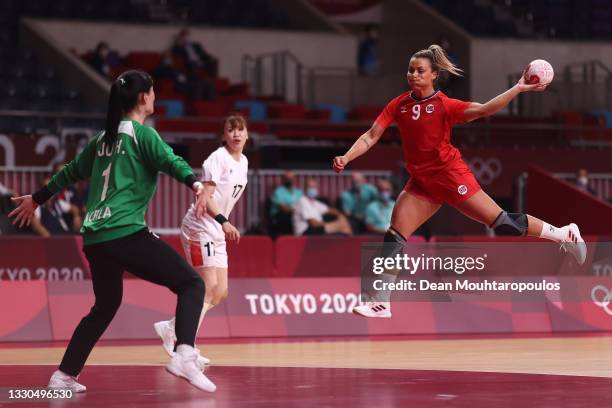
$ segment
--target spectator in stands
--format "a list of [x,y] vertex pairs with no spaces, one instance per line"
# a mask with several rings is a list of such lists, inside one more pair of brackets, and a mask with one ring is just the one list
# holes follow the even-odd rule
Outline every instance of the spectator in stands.
[[71,203],[77,207],[80,211],[82,218],[86,214],[87,210],[86,206],[89,192],[89,183],[86,181],[79,181],[72,186],[73,195],[71,201]]
[[0,182],[0,234],[6,234],[10,228],[10,221],[8,218],[8,214],[13,208],[10,198],[16,195],[6,187]]
[[[211,101],[216,99],[216,91],[214,79],[217,77],[218,63],[215,57],[207,53],[199,43],[195,42],[189,41],[189,30],[183,29],[177,35],[169,53],[172,59],[172,64],[174,67],[174,60],[179,57],[184,63],[186,71],[187,93],[192,100],[202,100]],[[179,93],[181,88],[176,88]]]
[[300,198],[294,206],[293,219],[294,230],[296,235],[314,235],[339,234],[352,235],[352,229],[347,219],[341,212],[334,208],[329,207],[318,199],[318,185],[316,180],[311,178],[307,180],[306,187],[306,194]]
[[275,189],[270,200],[270,218],[273,235],[286,234],[292,234],[294,229],[292,220],[293,212],[293,207],[303,195],[303,191],[296,186],[295,175],[292,171],[287,171],[283,177],[282,184]]
[[101,75],[109,79],[111,79],[113,75],[112,69],[119,65],[119,57],[117,52],[110,49],[108,43],[103,41],[98,43],[90,58],[89,64]]
[[189,40],[190,33],[188,29],[182,29],[178,34],[175,39],[171,49],[172,56],[184,58],[183,59],[189,75],[197,74],[197,73],[201,68],[210,78],[214,78],[217,76],[218,66],[218,62],[216,58],[205,51],[201,44]]
[[[88,189],[88,181],[80,181],[65,188],[56,195],[60,201],[63,208],[70,208],[71,212],[65,216],[66,220],[69,224],[76,222],[75,226],[77,233],[81,226],[82,219],[86,211],[85,211]],[[53,174],[55,174],[62,170],[65,166],[65,162],[58,162],[53,167]]]
[[387,180],[380,180],[378,183],[379,191],[379,195],[378,199],[368,204],[365,214],[365,220],[366,228],[369,233],[380,234],[385,234],[390,226],[393,208],[395,203],[392,198],[392,184]]
[[593,195],[597,196],[597,192],[591,187],[589,185],[588,171],[586,169],[582,168],[578,170],[576,176],[576,186],[580,189],[584,191]]
[[352,185],[351,189],[345,191],[340,195],[341,208],[344,213],[348,216],[354,231],[357,232],[361,232],[365,231],[364,217],[367,205],[378,198],[378,190],[371,184],[367,183],[362,173],[358,172],[354,172],[352,175]]
[[18,228],[17,226],[13,225],[8,215],[15,207],[14,203],[11,201],[11,197],[17,197],[17,194],[8,190],[0,183],[0,235],[14,235],[19,234],[21,235],[26,234],[30,235],[33,233],[43,236],[49,236],[49,234],[38,219],[33,218],[29,227],[23,228]]
[[[61,234],[65,234],[78,233],[82,223],[80,210],[66,199],[66,195],[61,193],[55,195],[42,205],[35,209],[35,219],[40,221],[41,226],[33,226],[34,231],[39,235],[46,236]],[[43,180],[43,186],[49,184],[50,178]]]
[[379,35],[378,30],[375,26],[371,25],[366,28],[366,36],[363,41],[359,44],[358,53],[358,65],[361,75],[372,76],[379,74],[380,68],[380,64],[378,46],[378,39]]
[[173,81],[176,91],[182,94],[188,94],[189,90],[189,85],[187,76],[176,67],[170,51],[167,51],[163,53],[160,63],[153,72],[153,77],[157,80],[166,80]]

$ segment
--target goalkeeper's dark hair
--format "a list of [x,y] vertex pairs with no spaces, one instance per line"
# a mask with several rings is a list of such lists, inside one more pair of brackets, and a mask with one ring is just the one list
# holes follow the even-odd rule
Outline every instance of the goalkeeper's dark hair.
[[129,70],[118,76],[111,86],[107,112],[104,139],[107,146],[114,144],[116,140],[119,124],[122,118],[137,105],[140,93],[148,93],[153,85],[153,81],[150,75],[144,71],[136,70]]

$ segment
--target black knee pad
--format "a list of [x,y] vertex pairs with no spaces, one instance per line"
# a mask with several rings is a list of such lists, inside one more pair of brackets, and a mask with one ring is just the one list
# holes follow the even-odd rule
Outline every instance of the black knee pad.
[[528,219],[526,215],[522,213],[507,213],[506,211],[502,211],[490,227],[493,229],[496,235],[515,236],[523,236],[527,234],[528,228]]
[[406,239],[398,232],[394,228],[389,228],[385,234],[384,237],[382,256],[387,257],[394,257],[395,255],[403,253],[404,248],[406,244]]

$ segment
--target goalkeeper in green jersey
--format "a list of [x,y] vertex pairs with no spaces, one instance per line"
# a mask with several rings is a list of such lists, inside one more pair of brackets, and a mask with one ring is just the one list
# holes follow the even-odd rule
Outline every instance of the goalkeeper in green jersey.
[[67,388],[81,393],[87,388],[77,382],[77,378],[94,346],[111,322],[121,303],[123,287],[122,277],[124,269],[143,279],[166,287],[177,294],[176,321],[176,352],[166,369],[173,374],[185,378],[201,390],[212,392],[217,388],[202,372],[198,364],[194,344],[205,291],[203,281],[187,262],[169,246],[148,230],[144,218],[147,207],[155,192],[159,172],[165,173],[184,183],[195,192],[197,213],[199,217],[205,212],[207,199],[202,184],[196,179],[190,166],[163,141],[155,129],[144,125],[145,119],[154,112],[155,94],[151,77],[143,71],[126,71],[112,83],[109,99],[105,130],[91,140],[80,154],[53,177],[47,185],[34,194],[13,198],[18,207],[9,214],[21,226],[29,224],[36,208],[65,187],[80,180],[89,180],[90,186],[86,213],[81,231],[84,244],[83,250],[89,262],[95,300],[93,307],[75,329],[59,368],[53,373],[49,384],[49,388]]

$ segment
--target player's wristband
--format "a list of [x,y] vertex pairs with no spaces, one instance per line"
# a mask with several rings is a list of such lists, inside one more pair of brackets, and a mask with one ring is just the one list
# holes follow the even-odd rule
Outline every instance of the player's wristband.
[[38,191],[31,196],[33,200],[36,204],[41,205],[43,204],[54,195],[54,193],[50,191],[46,185],[43,187]]
[[201,182],[197,181],[195,181],[192,185],[191,187],[193,191],[197,193],[197,192],[199,188],[200,187],[204,185]]
[[194,174],[190,174],[183,180],[184,184],[188,186],[191,189],[193,189],[193,184],[198,181],[195,176]]
[[228,222],[228,220],[223,214],[219,213],[214,218],[218,223],[222,225],[226,222]]

